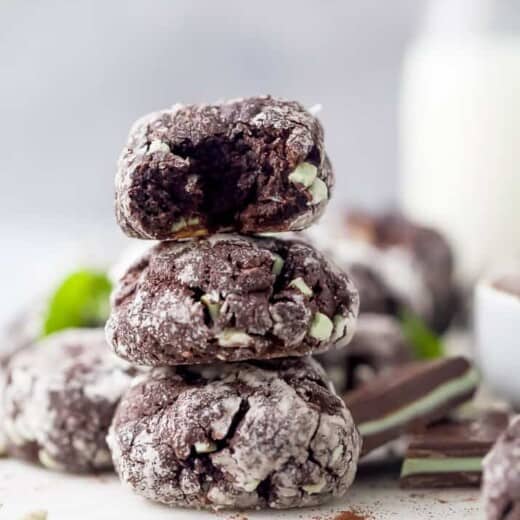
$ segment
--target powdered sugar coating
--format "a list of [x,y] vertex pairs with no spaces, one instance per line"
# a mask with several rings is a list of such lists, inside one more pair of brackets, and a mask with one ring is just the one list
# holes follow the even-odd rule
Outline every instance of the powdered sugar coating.
[[509,427],[498,440],[493,448],[483,461],[483,496],[488,520],[517,520],[520,516],[520,416],[516,416],[512,421]]
[[[167,242],[155,246],[123,276],[113,295],[112,313],[106,327],[108,341],[119,356],[138,364],[155,366],[202,363],[218,360],[233,361],[304,355],[346,345],[353,335],[359,305],[357,292],[347,276],[339,271],[311,246],[299,241],[268,238],[255,238],[233,235],[220,235],[201,240],[177,243]],[[318,330],[320,318],[325,324],[325,330]],[[302,282],[308,288],[302,293]],[[330,330],[337,323],[338,329]]]
[[41,302],[36,303],[15,315],[0,332],[0,456],[5,455],[7,448],[7,439],[3,427],[5,414],[3,406],[2,397],[5,385],[5,371],[7,364],[13,355],[34,342],[40,333],[42,326],[42,315]]
[[8,364],[3,399],[8,453],[35,461],[51,469],[85,472],[108,468],[112,465],[105,438],[115,408],[123,392],[129,387],[134,370],[113,355],[107,345],[102,329],[73,329],[52,335],[15,355]]
[[[322,214],[330,196],[333,185],[332,169],[324,150],[322,128],[318,120],[299,103],[265,96],[259,96],[212,104],[190,105],[176,105],[169,110],[162,110],[142,117],[132,126],[127,145],[120,156],[116,178],[116,217],[123,231],[130,236],[149,239],[170,239],[230,230],[247,233],[270,231],[300,230],[308,226]],[[317,168],[317,178],[328,194],[323,200],[315,201],[308,186],[290,181],[289,175],[305,161]]]
[[116,469],[122,479],[138,493],[152,500],[171,505],[216,508],[288,508],[319,504],[334,496],[342,495],[353,481],[362,441],[343,402],[329,389],[322,368],[310,358],[258,362],[155,369],[145,376],[125,395],[118,408],[108,438]]

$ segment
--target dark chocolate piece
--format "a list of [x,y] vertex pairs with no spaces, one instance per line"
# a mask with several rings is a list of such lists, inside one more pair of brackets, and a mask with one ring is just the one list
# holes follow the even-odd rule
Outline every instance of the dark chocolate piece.
[[327,372],[334,385],[337,392],[341,393],[356,388],[369,381],[375,376],[383,372],[391,370],[403,364],[413,360],[413,352],[412,348],[404,336],[400,322],[392,316],[381,314],[360,314],[357,322],[355,335],[347,348],[331,350],[316,356]]
[[501,436],[483,462],[483,496],[487,520],[520,520],[520,416],[516,416],[507,429]]
[[377,377],[358,389],[344,394],[344,399],[353,416],[363,439],[363,455],[405,433],[429,424],[444,417],[457,406],[471,399],[477,387],[479,378],[477,372],[464,357],[452,357],[431,361],[414,361]]
[[343,495],[354,479],[361,441],[350,414],[341,399],[330,390],[323,370],[317,362],[307,358],[155,369],[142,376],[122,399],[115,416],[108,438],[116,469],[121,479],[143,497],[166,504],[200,508],[229,508],[252,509],[262,507],[281,509],[321,504],[333,497]]
[[5,409],[4,427],[7,438],[7,450],[9,454],[39,463],[51,469],[78,472],[90,472],[112,467],[112,462],[105,438],[116,406],[123,392],[129,387],[134,371],[110,352],[102,329],[71,329],[53,335],[24,349],[12,357],[7,367],[3,402]]
[[133,237],[161,240],[203,235],[221,231],[234,231],[248,234],[271,231],[301,230],[310,225],[323,213],[333,186],[332,168],[324,150],[323,130],[318,120],[299,103],[261,96],[213,104],[175,106],[171,109],[150,114],[137,121],[131,130],[127,145],[120,158],[116,180],[116,217],[124,232]]
[[431,425],[421,432],[412,435],[402,468],[400,483],[401,487],[410,488],[445,488],[467,486],[478,486],[481,480],[482,470],[482,460],[489,451],[499,436],[506,429],[508,422],[508,417],[506,413],[489,411],[478,415],[474,418],[450,418]]
[[196,241],[162,243],[154,247],[126,272],[113,295],[112,313],[107,323],[107,336],[116,353],[127,360],[143,365],[158,366],[212,362],[216,360],[233,361],[304,355],[346,345],[352,337],[358,310],[357,292],[347,276],[340,272],[312,247],[300,241],[266,238],[251,238],[233,235],[220,235]]

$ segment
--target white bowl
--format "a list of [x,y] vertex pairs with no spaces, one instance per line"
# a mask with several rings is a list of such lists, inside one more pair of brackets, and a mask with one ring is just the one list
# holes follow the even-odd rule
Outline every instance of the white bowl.
[[494,286],[493,281],[481,281],[477,286],[475,291],[474,318],[477,346],[477,357],[484,380],[497,395],[507,400],[515,409],[520,409],[520,296]]

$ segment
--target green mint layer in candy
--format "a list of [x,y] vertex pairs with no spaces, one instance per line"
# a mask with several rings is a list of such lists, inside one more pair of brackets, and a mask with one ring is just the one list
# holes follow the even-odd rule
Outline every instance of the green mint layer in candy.
[[431,474],[461,472],[481,472],[482,468],[482,457],[447,457],[443,458],[409,458],[404,461],[401,472],[401,478],[408,476],[420,474]]
[[413,402],[412,402],[381,418],[358,424],[358,429],[362,436],[374,435],[404,424],[409,421],[423,416],[427,414],[449,402],[458,396],[462,396],[474,389],[478,386],[480,379],[478,372],[473,369],[469,369],[466,373],[439,386],[427,394]]
[[75,272],[67,276],[51,297],[46,311],[44,315],[43,337],[57,331],[69,328],[102,326],[105,322],[110,311],[109,298],[112,285],[105,273],[93,270],[84,269]]
[[422,319],[410,312],[404,311],[401,315],[401,324],[404,335],[410,343],[414,351],[415,358],[423,360],[433,359],[445,356],[444,346],[438,335],[434,333]]

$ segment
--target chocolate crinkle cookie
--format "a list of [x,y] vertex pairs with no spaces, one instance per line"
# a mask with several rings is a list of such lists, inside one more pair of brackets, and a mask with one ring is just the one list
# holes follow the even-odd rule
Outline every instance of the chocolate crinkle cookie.
[[39,303],[20,311],[4,326],[0,332],[0,456],[5,455],[7,448],[7,439],[3,428],[4,418],[4,410],[2,399],[5,385],[6,369],[8,362],[14,354],[31,345],[37,338],[41,332],[42,323],[41,306]]
[[7,438],[7,450],[9,454],[40,463],[50,469],[78,472],[86,472],[111,468],[112,462],[105,438],[116,406],[122,394],[129,386],[134,370],[115,357],[108,347],[102,329],[73,329],[55,334],[28,347],[12,357],[7,367],[3,401],[5,416],[4,425]]
[[[452,250],[446,239],[436,230],[411,221],[397,212],[389,212],[378,214],[359,211],[349,213],[347,220],[348,235],[353,239],[371,246],[379,253],[365,255],[365,259],[369,260],[365,265],[372,267],[376,274],[388,289],[382,293],[389,313],[404,308],[408,308],[422,318],[437,332],[444,332],[449,326],[458,307],[459,294],[454,279],[454,260]],[[370,309],[379,313],[380,309]]]
[[112,297],[112,312],[106,327],[108,340],[118,355],[137,364],[152,366],[205,363],[216,360],[233,361],[304,355],[346,345],[353,335],[359,305],[357,292],[347,276],[339,271],[311,246],[299,241],[229,235],[217,235],[207,239],[183,242],[164,242],[154,247],[123,276]]
[[355,334],[347,349],[328,351],[316,357],[323,366],[339,394],[358,387],[377,375],[413,360],[413,349],[403,334],[400,322],[392,316],[380,314],[365,314],[361,313],[357,322]]
[[361,446],[361,438],[344,403],[330,390],[323,371],[316,361],[307,358],[155,369],[137,379],[118,407],[107,439],[119,477],[143,497],[166,504],[200,508],[289,508],[320,504],[332,497],[342,495],[353,481]]
[[133,237],[161,240],[203,235],[220,231],[235,231],[247,234],[271,231],[299,230],[308,226],[322,214],[328,201],[333,184],[332,168],[324,150],[323,130],[318,120],[299,103],[261,96],[214,104],[180,105],[145,116],[134,124],[119,161],[116,179],[116,217],[123,231]]
[[512,421],[509,427],[498,440],[493,448],[483,461],[483,494],[486,512],[488,520],[520,520],[520,416],[516,416]]

